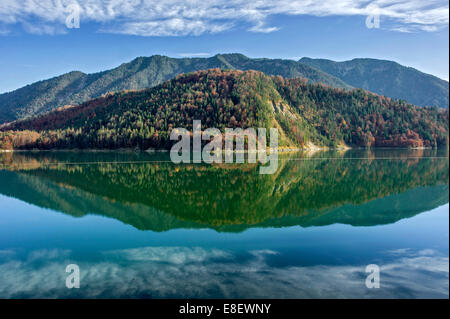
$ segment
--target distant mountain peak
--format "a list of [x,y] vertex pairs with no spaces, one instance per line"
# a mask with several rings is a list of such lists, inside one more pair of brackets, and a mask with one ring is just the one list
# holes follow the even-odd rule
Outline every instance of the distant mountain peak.
[[437,106],[443,108],[448,108],[449,104],[449,83],[435,76],[421,72],[414,68],[402,65],[394,61],[369,58],[355,58],[351,60],[338,62],[326,59],[315,59],[304,57],[299,62],[321,70],[338,78],[354,87],[366,89],[372,92],[391,97],[405,100],[413,104],[421,106]]

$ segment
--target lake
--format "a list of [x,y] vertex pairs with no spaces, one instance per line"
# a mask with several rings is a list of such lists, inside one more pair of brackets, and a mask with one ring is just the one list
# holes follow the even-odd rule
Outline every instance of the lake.
[[[172,164],[167,153],[107,152],[30,152],[0,153],[0,298],[449,298],[449,167],[447,150],[399,150],[378,149],[338,152],[296,153],[280,155],[277,172],[272,175],[260,175],[258,164]],[[66,266],[74,263],[80,268],[80,288],[66,288]],[[368,288],[366,267],[373,264],[379,267],[379,288]]]

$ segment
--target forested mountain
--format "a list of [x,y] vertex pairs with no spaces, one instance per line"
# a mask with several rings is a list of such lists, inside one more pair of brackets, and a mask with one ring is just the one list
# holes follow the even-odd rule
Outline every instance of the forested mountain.
[[421,106],[435,106],[448,108],[449,96],[449,87],[448,82],[413,69],[402,66],[394,62],[370,59],[356,59],[344,62],[336,62],[328,60],[303,58],[299,61],[276,59],[253,59],[240,54],[219,54],[209,58],[173,58],[157,55],[149,57],[139,57],[114,69],[91,74],[87,74],[77,71],[34,83],[11,92],[0,94],[0,124],[41,114],[65,105],[76,105],[110,92],[148,88],[163,83],[179,74],[214,68],[241,70],[256,70],[271,75],[280,75],[287,78],[303,77],[311,83],[322,83],[332,87],[349,89],[353,87],[366,89],[372,92],[390,97],[403,99],[410,103]]
[[314,67],[334,76],[354,87],[361,88],[389,97],[403,99],[410,103],[421,106],[436,106],[444,108],[449,108],[449,82],[428,74],[423,73],[413,68],[404,66],[392,61],[373,59],[354,59],[350,61],[339,62],[323,59],[302,58],[298,62]]
[[41,114],[61,106],[79,104],[109,92],[140,89],[152,87],[172,78],[181,73],[214,68],[249,70],[249,69],[258,70],[270,75],[280,75],[284,77],[303,77],[314,83],[320,82],[333,87],[351,88],[347,84],[334,77],[316,69],[292,60],[270,59],[252,59],[240,54],[225,54],[207,58],[185,58],[179,59],[156,55],[149,57],[139,57],[128,63],[123,64],[116,68],[102,72],[91,74],[85,74],[81,72],[71,72],[48,80],[40,81],[8,93],[0,94],[0,123],[26,118],[34,115]]
[[116,93],[92,100],[75,107],[62,108],[36,118],[15,122],[1,127],[0,148],[109,148],[169,149],[173,141],[168,140],[172,128],[182,127],[192,131],[193,120],[201,120],[203,128],[212,127],[223,128],[276,127],[280,130],[280,146],[306,147],[310,142],[323,146],[336,146],[344,143],[357,146],[430,147],[448,145],[448,110],[416,107],[400,100],[396,100],[370,93],[361,89],[347,90],[332,88],[319,84],[310,84],[305,78],[286,79],[280,76],[268,76],[261,72],[211,69],[181,75],[151,89]]

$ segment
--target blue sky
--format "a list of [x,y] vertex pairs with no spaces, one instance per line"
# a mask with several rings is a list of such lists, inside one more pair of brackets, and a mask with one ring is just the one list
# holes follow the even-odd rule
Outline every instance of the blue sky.
[[[448,80],[449,74],[449,56],[448,1],[390,0],[367,1],[363,0],[282,1],[260,0],[249,3],[243,0],[212,0],[208,1],[154,0],[22,0],[0,0],[0,92],[6,92],[30,83],[74,70],[90,73],[115,67],[136,57],[160,54],[173,57],[196,56],[211,56],[217,53],[239,52],[251,57],[298,59],[304,56],[326,58],[340,61],[360,57],[367,57],[392,60]],[[367,28],[366,21],[368,16],[380,18],[379,27]],[[77,26],[75,16],[79,16],[79,28],[68,28],[66,24]]]

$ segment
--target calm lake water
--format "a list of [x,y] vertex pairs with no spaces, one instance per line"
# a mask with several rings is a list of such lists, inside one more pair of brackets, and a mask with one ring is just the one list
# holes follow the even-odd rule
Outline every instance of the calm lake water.
[[[260,175],[258,166],[250,164],[193,165],[174,165],[165,153],[24,152],[0,154],[0,298],[101,298],[110,297],[133,298],[222,298],[417,298],[426,297],[449,298],[449,167],[447,151],[417,150],[354,150],[346,152],[297,153],[281,156],[277,172],[272,175]],[[77,263],[81,272],[80,289],[66,289],[66,267]],[[380,288],[366,288],[366,267],[371,263],[380,267]]]

